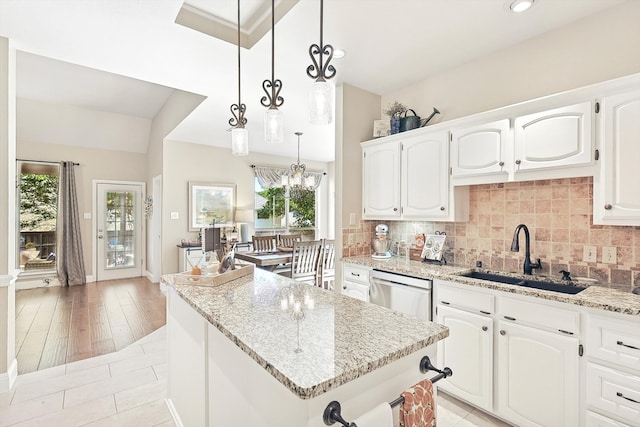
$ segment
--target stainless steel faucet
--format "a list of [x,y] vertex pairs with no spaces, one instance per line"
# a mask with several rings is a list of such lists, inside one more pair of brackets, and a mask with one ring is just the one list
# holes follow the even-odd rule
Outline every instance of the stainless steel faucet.
[[532,263],[530,256],[530,235],[527,226],[523,224],[519,224],[516,228],[514,234],[512,244],[510,250],[513,252],[519,252],[519,233],[521,229],[524,229],[525,237],[525,256],[523,268],[524,274],[528,275],[532,274],[533,269],[541,268],[541,262],[539,258],[538,258],[536,263]]

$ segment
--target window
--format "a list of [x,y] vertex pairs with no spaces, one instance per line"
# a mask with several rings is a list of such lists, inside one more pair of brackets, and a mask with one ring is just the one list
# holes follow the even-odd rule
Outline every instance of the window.
[[43,271],[55,270],[56,246],[56,227],[58,204],[59,165],[55,163],[41,163],[19,162],[18,169],[20,178],[18,194],[19,200],[19,207],[18,224],[20,236],[18,244],[18,266],[23,271]]
[[255,230],[284,230],[288,232],[293,231],[308,235],[313,239],[316,231],[316,190],[292,189],[287,203],[286,191],[284,187],[276,186],[264,189],[256,178],[255,183],[255,197],[256,217]]

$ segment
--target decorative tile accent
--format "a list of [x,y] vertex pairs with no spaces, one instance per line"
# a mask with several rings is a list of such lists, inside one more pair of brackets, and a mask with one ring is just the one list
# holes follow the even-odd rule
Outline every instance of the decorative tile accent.
[[[392,240],[412,242],[415,232],[447,231],[446,260],[451,263],[474,265],[478,260],[493,268],[503,267],[506,271],[521,272],[524,256],[524,238],[521,233],[521,252],[515,253],[510,251],[511,242],[515,228],[520,222],[526,224],[531,232],[531,257],[541,259],[543,268],[535,273],[560,278],[558,265],[571,272],[573,277],[588,277],[607,282],[611,281],[629,289],[640,285],[640,227],[592,225],[593,177],[574,178],[480,185],[470,186],[470,218],[468,222],[457,223],[387,221]],[[617,250],[617,264],[605,264],[601,262],[602,246],[615,246]],[[597,246],[597,263],[582,262],[583,248],[586,244]],[[373,227],[382,221],[362,221],[358,229],[365,230],[370,229],[369,242],[373,235]],[[360,252],[343,249],[343,255],[365,255],[371,253],[369,248]],[[343,241],[348,244],[343,231]]]

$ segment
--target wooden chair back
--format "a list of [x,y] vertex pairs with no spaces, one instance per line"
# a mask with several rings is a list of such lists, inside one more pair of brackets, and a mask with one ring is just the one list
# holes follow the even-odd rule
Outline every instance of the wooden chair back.
[[316,240],[314,241],[295,241],[293,244],[293,249],[291,267],[291,278],[315,285],[317,281],[318,266],[322,250],[322,240]]
[[323,239],[322,251],[320,261],[319,276],[320,276],[318,284],[321,287],[325,289],[333,289],[333,285],[335,278],[335,240],[331,240]]
[[275,250],[276,246],[276,235],[261,236],[257,236],[253,235],[253,251],[270,251]]
[[302,239],[302,235],[300,234],[291,234],[287,235],[278,235],[277,238],[277,246],[280,247],[293,247],[294,242],[303,240]]

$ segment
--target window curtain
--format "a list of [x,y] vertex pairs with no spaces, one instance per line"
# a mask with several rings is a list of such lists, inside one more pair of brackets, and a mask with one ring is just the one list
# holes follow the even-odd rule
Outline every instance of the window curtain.
[[[256,177],[260,185],[264,188],[269,188],[282,186],[282,176],[289,175],[290,173],[290,169],[279,168],[259,166],[252,166]],[[319,187],[322,179],[323,173],[319,172],[305,172],[303,175],[303,180],[310,177],[313,178],[312,184],[308,189],[315,190]]]
[[64,161],[60,162],[61,171],[59,189],[59,205],[57,227],[57,235],[58,249],[56,257],[57,272],[58,278],[62,286],[84,285],[86,281],[80,227],[80,221],[77,203],[77,194],[75,180],[74,163],[70,161]]

